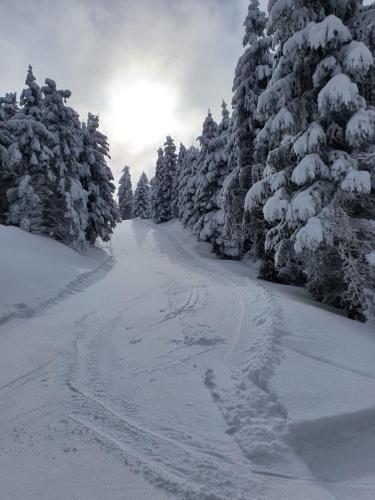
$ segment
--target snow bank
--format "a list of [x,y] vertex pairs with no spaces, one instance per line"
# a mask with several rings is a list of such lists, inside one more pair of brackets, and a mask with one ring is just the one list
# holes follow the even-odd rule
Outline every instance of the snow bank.
[[92,248],[83,256],[70,248],[49,238],[31,234],[14,227],[0,225],[0,273],[2,286],[0,288],[0,323],[11,317],[32,315],[36,309],[44,304],[52,302],[62,295],[73,292],[82,287],[83,281],[88,279],[91,273],[99,267],[109,262],[110,256],[101,248]]

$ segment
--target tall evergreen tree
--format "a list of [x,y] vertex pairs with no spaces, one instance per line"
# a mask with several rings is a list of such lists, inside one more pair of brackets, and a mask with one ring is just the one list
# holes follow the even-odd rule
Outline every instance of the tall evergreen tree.
[[127,220],[132,218],[133,214],[133,198],[132,185],[130,171],[129,167],[125,166],[122,172],[122,175],[119,182],[118,199],[118,203],[119,207],[120,215],[123,220]]
[[157,223],[163,222],[161,214],[162,185],[164,181],[164,172],[163,168],[164,152],[162,148],[158,148],[158,157],[157,159],[154,178],[152,179],[151,192],[151,215],[154,222]]
[[98,130],[99,126],[99,117],[89,113],[88,115],[87,124],[83,124],[82,133],[82,149],[80,157],[80,164],[81,180],[84,188],[87,193],[87,216],[86,239],[93,246],[98,236],[104,241],[109,241],[111,235],[118,219],[118,214],[113,195],[115,188],[113,182],[113,176],[111,171],[107,164],[107,159],[109,159],[109,148],[107,137]]
[[51,235],[60,240],[76,248],[86,248],[86,230],[88,223],[87,203],[88,193],[83,189],[80,179],[81,174],[79,160],[81,148],[81,127],[77,113],[71,108],[65,105],[66,100],[71,96],[70,90],[57,90],[55,81],[46,78],[45,85],[42,89],[44,96],[44,104],[46,112],[46,124],[48,131],[54,135],[56,143],[53,150],[54,155],[53,166],[53,171],[56,178],[56,191],[51,198],[53,202],[53,209],[49,211],[48,220]]
[[218,132],[218,126],[213,118],[210,109],[207,116],[204,121],[201,135],[197,138],[200,144],[199,161],[196,173],[194,207],[196,221],[194,227],[194,231],[198,238],[202,237],[205,241],[205,234],[200,235],[204,226],[204,218],[205,214],[214,208],[212,199],[213,191],[216,187],[216,184],[211,185],[211,175],[214,179],[215,176],[209,171],[210,167],[210,162],[206,162],[210,153]]
[[48,204],[52,194],[49,187],[55,178],[50,167],[53,155],[52,149],[55,142],[54,136],[49,132],[44,124],[44,113],[42,105],[42,95],[41,90],[35,79],[31,66],[29,66],[26,79],[26,87],[22,92],[20,98],[21,110],[10,118],[7,125],[15,136],[21,157],[16,168],[16,184],[7,190],[7,195],[9,203],[7,222],[20,227],[25,230],[38,233],[49,233],[45,223],[45,208]]
[[187,151],[182,161],[181,170],[181,176],[179,196],[179,221],[186,227],[193,227],[197,219],[197,215],[195,211],[195,204],[194,202],[195,198],[198,163],[199,159],[199,150],[192,146]]
[[147,175],[143,172],[137,184],[134,196],[134,205],[133,203],[134,216],[143,219],[148,219],[150,216],[150,188],[148,180]]
[[260,10],[258,0],[251,0],[245,22],[245,35],[243,41],[245,52],[240,58],[237,64],[233,86],[233,98],[232,103],[233,111],[228,156],[230,177],[226,181],[223,196],[224,225],[220,252],[226,256],[238,258],[245,252],[253,249],[255,233],[254,223],[248,217],[244,218],[244,203],[246,194],[251,185],[258,179],[259,173],[262,169],[254,150],[254,141],[261,123],[256,111],[259,96],[267,86],[272,70],[273,57],[270,50],[272,43],[271,37],[265,35],[267,20],[266,14]]
[[153,186],[153,199],[152,216],[154,221],[158,223],[166,222],[173,218],[173,188],[175,180],[177,160],[176,149],[173,139],[169,136],[167,136],[164,146],[164,152],[159,150],[155,176],[155,180]]
[[183,172],[183,166],[184,160],[186,156],[187,151],[185,146],[181,143],[177,159],[175,176],[172,191],[172,208],[173,218],[178,219],[179,215],[179,201],[180,195],[181,183]]
[[[372,54],[363,42],[355,41],[348,26],[361,7],[361,1],[323,2],[294,1],[287,4],[278,0],[270,3],[270,25],[278,48],[277,65],[269,86],[259,99],[258,112],[267,121],[265,129],[270,134],[268,143],[269,153],[262,179],[251,188],[247,197],[247,207],[251,210],[262,205],[264,218],[268,225],[265,247],[267,256],[263,272],[268,277],[275,272],[284,280],[291,281],[303,271],[307,276],[307,285],[317,299],[348,309],[351,316],[361,316],[368,305],[366,290],[370,273],[366,257],[373,245],[374,233],[370,222],[374,196],[370,169],[356,158],[374,142],[373,110],[369,108],[365,99],[365,79],[373,63]],[[356,292],[351,291],[354,269],[357,274]],[[338,230],[339,226],[348,228],[345,234]]]
[[196,202],[200,203],[197,211],[200,216],[193,229],[201,240],[212,242],[213,248],[216,249],[222,225],[222,211],[220,210],[221,192],[227,170],[227,144],[230,119],[226,104],[223,101],[222,108],[222,118],[221,122],[212,138],[208,138],[205,147],[206,147],[205,160],[201,163],[197,178],[196,197]]
[[0,98],[0,224],[5,223],[9,207],[9,202],[7,194],[8,190],[13,187],[16,181],[16,171],[22,157],[16,138],[9,126],[9,121],[18,111],[15,93],[10,93]]

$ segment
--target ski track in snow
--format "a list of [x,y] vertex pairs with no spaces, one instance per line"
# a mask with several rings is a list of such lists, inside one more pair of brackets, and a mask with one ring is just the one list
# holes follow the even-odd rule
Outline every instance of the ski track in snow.
[[[257,500],[373,498],[374,486],[371,481],[345,480],[337,475],[337,481],[324,476],[318,445],[333,436],[332,449],[340,443],[340,436],[351,434],[353,444],[363,451],[362,439],[371,439],[371,429],[367,424],[375,415],[366,411],[351,415],[289,425],[287,412],[269,384],[282,357],[281,337],[288,334],[276,293],[267,285],[231,271],[219,261],[205,258],[181,243],[168,225],[156,226],[143,220],[122,223],[115,234],[112,255],[94,270],[79,276],[62,291],[35,308],[16,313],[3,324],[2,341],[10,350],[9,371],[0,389],[0,463],[10,467],[35,446],[43,464],[35,471],[29,463],[24,466],[33,478],[34,490],[24,489],[22,499],[41,500],[52,498],[44,482],[43,465],[54,463],[56,471],[71,470],[76,456],[82,466],[93,455],[92,467],[103,459],[103,476],[98,466],[95,479],[87,472],[69,498],[95,498],[88,493],[91,482],[104,488],[97,498],[115,499],[172,498],[192,500]],[[290,347],[291,354],[340,371],[348,368]],[[8,487],[9,496],[23,485],[0,477],[0,490]],[[351,375],[373,380],[371,373],[355,373]],[[26,342],[26,349],[19,354],[20,339]],[[108,470],[116,472],[115,486]],[[12,344],[12,336],[19,337],[17,346]],[[22,356],[19,370],[17,356]],[[124,467],[130,472],[122,477]],[[328,453],[325,464],[331,459]]]

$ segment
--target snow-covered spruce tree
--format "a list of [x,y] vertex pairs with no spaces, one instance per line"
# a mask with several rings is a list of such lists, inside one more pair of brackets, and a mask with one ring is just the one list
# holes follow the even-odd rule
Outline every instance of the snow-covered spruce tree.
[[197,183],[195,201],[195,208],[199,217],[194,226],[194,230],[200,240],[211,242],[214,251],[218,245],[218,241],[222,227],[223,214],[220,208],[220,198],[224,180],[227,173],[227,149],[228,131],[230,120],[229,113],[223,100],[222,107],[222,119],[220,125],[217,127],[210,114],[205,123],[202,137],[200,139],[202,146],[201,154],[205,155],[204,161],[200,165],[197,177]]
[[230,174],[226,180],[222,195],[222,201],[224,216],[224,224],[221,241],[218,252],[228,257],[239,258],[243,253],[253,249],[254,243],[254,221],[244,219],[244,200],[248,190],[262,169],[258,159],[254,158],[254,141],[258,130],[262,125],[256,113],[258,98],[266,87],[271,76],[273,59],[271,52],[272,38],[265,35],[265,31],[267,20],[266,14],[260,10],[258,0],[251,0],[245,22],[245,35],[243,41],[245,52],[240,58],[237,64],[233,86],[233,97],[232,102],[233,112],[228,151],[228,170]]
[[370,168],[358,160],[362,152],[374,144],[374,111],[367,104],[360,90],[373,63],[372,55],[366,44],[354,40],[348,26],[351,20],[359,11],[362,2],[353,0],[314,2],[298,0],[287,1],[277,0],[270,3],[270,24],[278,50],[278,62],[269,85],[259,99],[258,112],[267,121],[261,135],[269,134],[268,144],[269,152],[263,179],[252,186],[246,198],[246,206],[251,211],[262,205],[264,218],[268,225],[265,245],[266,255],[273,257],[264,261],[263,276],[273,275],[273,268],[283,280],[290,281],[302,271],[306,273],[308,287],[317,299],[347,309],[351,317],[361,317],[368,306],[369,268],[367,256],[374,244],[373,204],[374,196]]
[[129,167],[125,166],[122,172],[122,175],[119,181],[118,200],[119,209],[122,220],[127,220],[132,218],[133,214],[133,198],[132,185],[130,171]]
[[71,96],[70,90],[57,90],[55,81],[46,78],[45,86],[41,89],[44,95],[44,104],[46,115],[46,125],[49,131],[54,135],[56,142],[54,149],[53,171],[56,178],[55,191],[50,198],[50,204],[48,208],[48,219],[49,233],[55,238],[75,248],[86,248],[86,230],[88,222],[87,201],[87,192],[83,189],[80,179],[81,175],[79,157],[82,146],[81,137],[81,127],[77,113],[71,108],[65,105],[66,100]]
[[172,208],[173,218],[179,219],[179,204],[181,184],[183,172],[183,165],[187,152],[186,147],[180,142],[179,154],[178,152],[176,167],[176,171],[173,185],[172,194]]
[[187,151],[182,163],[182,166],[179,196],[179,221],[186,227],[193,227],[197,219],[196,213],[194,209],[195,205],[194,203],[196,187],[198,163],[200,154],[198,149],[192,146]]
[[52,150],[55,140],[54,136],[49,132],[44,124],[44,112],[42,103],[43,97],[32,71],[33,67],[29,66],[26,79],[26,87],[22,92],[20,98],[21,110],[8,120],[7,125],[15,137],[20,158],[15,169],[16,179],[15,185],[8,189],[7,194],[9,205],[6,223],[18,226],[27,231],[48,234],[48,228],[46,224],[46,215],[44,207],[48,205],[51,195],[50,185],[55,181],[51,166],[53,154]]
[[155,171],[155,175],[152,180],[151,187],[151,214],[152,220],[156,223],[162,222],[161,217],[161,193],[164,176],[163,166],[164,152],[162,148],[159,148],[157,153],[158,157],[156,163]]
[[166,222],[173,218],[172,201],[173,203],[173,185],[175,180],[177,159],[176,151],[176,147],[173,140],[170,136],[167,136],[164,146],[164,152],[159,150],[155,176],[155,182],[153,187],[154,191],[152,213],[153,220],[158,223]]
[[87,215],[86,240],[93,246],[99,236],[104,242],[109,241],[114,228],[118,219],[118,214],[116,205],[113,196],[115,189],[112,172],[107,164],[107,159],[110,158],[107,137],[98,130],[99,126],[99,117],[89,113],[87,123],[82,125],[82,147],[79,160],[80,166],[80,176],[82,185],[87,194]]
[[139,180],[134,194],[133,207],[134,217],[138,217],[142,219],[148,219],[150,216],[150,188],[147,176],[144,171]]
[[[203,123],[202,134],[197,138],[200,144],[199,161],[196,173],[195,193],[194,204],[194,209],[196,221],[193,230],[199,239],[201,238],[206,241],[206,235],[202,232],[204,227],[204,215],[215,208],[212,198],[216,191],[215,175],[210,170],[210,164],[207,160],[213,145],[213,140],[217,138],[218,130],[218,125],[213,119],[210,109]],[[211,176],[213,180],[211,183]]]
[[0,224],[5,224],[7,213],[9,209],[9,203],[7,193],[10,188],[14,186],[16,179],[16,169],[22,158],[16,138],[10,129],[8,120],[12,118],[18,111],[15,93],[10,93],[0,98]]

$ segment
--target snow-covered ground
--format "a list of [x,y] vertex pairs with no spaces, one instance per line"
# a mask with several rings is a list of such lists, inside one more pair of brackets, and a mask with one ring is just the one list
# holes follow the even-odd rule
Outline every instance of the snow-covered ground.
[[16,227],[0,225],[0,274],[2,286],[0,288],[0,323],[15,317],[27,317],[47,307],[69,295],[75,290],[83,289],[94,280],[100,278],[100,270],[104,273],[111,265],[111,255],[99,248],[90,248],[86,255],[81,255],[66,246],[51,239],[29,234]]
[[0,227],[0,273],[2,280],[0,342],[0,497],[9,500],[90,499],[162,499],[166,498],[211,499],[375,499],[375,333],[373,324],[361,325],[313,302],[303,290],[256,281],[254,269],[244,263],[226,262],[213,258],[205,244],[198,243],[176,223],[156,226],[147,221],[136,220],[122,223],[116,230],[111,249],[102,249],[85,257],[47,239]]

